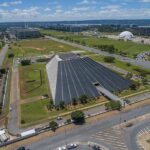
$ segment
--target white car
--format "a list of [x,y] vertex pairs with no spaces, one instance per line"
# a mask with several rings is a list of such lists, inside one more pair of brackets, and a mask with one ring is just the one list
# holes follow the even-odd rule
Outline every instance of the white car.
[[64,147],[59,147],[58,150],[67,150],[66,146],[62,146]]
[[72,144],[67,145],[67,149],[77,148],[75,147],[79,146],[75,143],[72,143]]

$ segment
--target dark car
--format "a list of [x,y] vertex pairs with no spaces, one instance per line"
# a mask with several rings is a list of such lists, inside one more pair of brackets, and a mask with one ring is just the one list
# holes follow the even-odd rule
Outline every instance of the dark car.
[[26,150],[25,147],[20,147],[16,150]]

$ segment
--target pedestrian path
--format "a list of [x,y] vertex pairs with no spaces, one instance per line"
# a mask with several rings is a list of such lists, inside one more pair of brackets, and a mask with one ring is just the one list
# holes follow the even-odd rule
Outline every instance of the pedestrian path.
[[124,134],[122,130],[118,127],[114,127],[104,130],[101,131],[91,136],[91,137],[97,139],[95,140],[99,140],[106,143],[107,144],[108,144],[112,147],[114,148],[112,149],[121,150],[128,150],[126,145],[124,141]]

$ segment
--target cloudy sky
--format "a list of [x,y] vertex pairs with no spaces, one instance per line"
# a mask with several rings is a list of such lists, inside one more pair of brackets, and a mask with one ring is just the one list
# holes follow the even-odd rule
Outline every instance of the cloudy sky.
[[77,20],[98,19],[150,19],[150,0],[0,0],[0,22],[11,21],[52,21]]

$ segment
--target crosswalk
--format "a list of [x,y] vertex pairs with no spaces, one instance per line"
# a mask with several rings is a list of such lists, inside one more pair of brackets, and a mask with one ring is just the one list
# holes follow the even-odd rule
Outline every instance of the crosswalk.
[[104,130],[101,131],[93,135],[92,134],[92,138],[94,138],[98,140],[102,141],[107,144],[108,144],[112,147],[114,148],[112,149],[119,150],[128,150],[128,149],[126,145],[124,140],[124,136],[122,135],[124,135],[122,130],[118,127],[114,127]]
[[148,127],[147,127],[139,131],[138,136],[137,134],[138,137],[144,135],[142,134],[146,134],[150,133],[150,126]]

